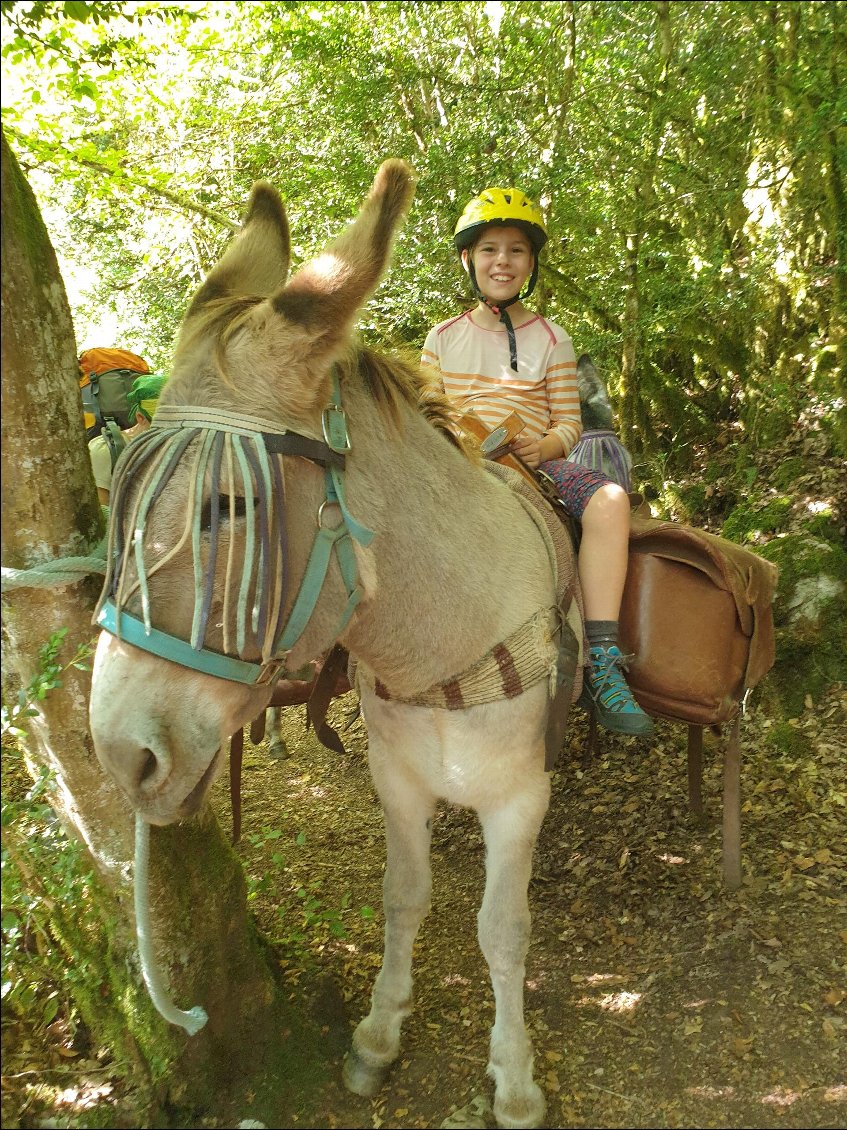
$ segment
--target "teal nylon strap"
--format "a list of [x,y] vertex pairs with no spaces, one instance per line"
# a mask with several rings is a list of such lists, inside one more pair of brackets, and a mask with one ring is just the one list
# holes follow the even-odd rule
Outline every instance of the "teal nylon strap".
[[[240,683],[262,684],[284,671],[286,655],[301,636],[313,615],[328,572],[334,549],[348,598],[336,629],[336,637],[345,629],[362,596],[352,539],[367,547],[376,533],[356,520],[348,511],[344,492],[343,463],[327,462],[325,466],[325,505],[338,505],[343,520],[336,528],[319,527],[297,596],[284,629],[273,649],[277,658],[266,664],[253,663],[195,646],[152,627],[146,585],[141,592],[144,622],[116,608],[112,599],[105,600],[95,620],[100,627],[142,649],[192,669]],[[332,369],[332,404],[323,412],[322,425],[326,448],[342,457],[351,449],[337,371]],[[202,453],[207,458],[211,432],[242,432],[253,423],[269,428],[265,421],[255,421],[250,416],[234,420],[211,409],[192,409],[199,419],[190,421],[198,430],[207,432]],[[237,648],[243,651],[245,643],[247,593],[245,587],[250,571],[245,567],[238,603]],[[241,468],[248,510],[252,502],[251,480],[242,449],[241,435],[235,434],[233,447]],[[177,427],[185,426],[181,408],[170,409]],[[253,557],[252,530],[249,526],[246,556],[249,562]],[[141,553],[143,530],[136,530],[136,554]],[[195,513],[192,527],[195,543],[198,535],[199,518]],[[195,635],[199,603],[195,593]],[[260,468],[267,478],[266,453]],[[146,490],[150,495],[158,485],[158,478]],[[195,574],[195,589],[203,579]],[[139,576],[143,575],[143,561],[139,561]],[[195,545],[194,560],[200,559]]]
[[268,682],[280,669],[281,663],[262,664],[252,663],[205,649],[195,649],[187,642],[153,628],[147,629],[142,621],[122,611],[117,617],[115,606],[110,599],[103,604],[95,622],[103,629],[137,647],[178,664],[213,676],[250,685]]
[[327,575],[332,552],[334,548],[349,600],[342,613],[336,636],[344,629],[363,594],[357,583],[358,573],[351,537],[367,547],[376,534],[355,520],[347,509],[343,494],[343,482],[335,468],[329,467],[325,471],[326,502],[339,505],[344,522],[335,528],[321,526],[315,540],[294,605],[285,628],[275,647],[277,653],[288,652],[303,633],[314,611]]

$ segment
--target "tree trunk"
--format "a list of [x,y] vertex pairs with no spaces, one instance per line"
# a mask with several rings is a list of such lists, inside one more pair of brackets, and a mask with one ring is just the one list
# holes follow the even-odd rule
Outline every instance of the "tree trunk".
[[[840,129],[834,124],[826,131],[828,166],[826,187],[831,216],[834,249],[833,294],[830,336],[835,348],[835,369],[838,392],[843,397],[847,397],[847,190],[844,183],[847,152],[847,132],[842,122]],[[836,12],[829,12],[832,31],[832,44],[830,50],[830,71],[833,100],[836,105],[842,104],[841,91],[843,84],[843,53],[847,47],[847,35],[843,22],[839,23]],[[841,407],[840,424],[842,450],[847,452],[847,411]]]
[[639,389],[638,385],[639,323],[641,308],[639,274],[640,233],[630,233],[625,238],[625,274],[626,280],[622,326],[621,374],[619,387],[620,403],[620,430],[623,441],[634,454],[641,454],[644,449],[643,437],[639,434],[637,426]]
[[[221,1079],[238,1079],[236,1065],[246,1049],[255,1067],[264,1042],[272,1037],[274,986],[271,972],[246,911],[246,885],[241,868],[211,812],[189,825],[152,831],[150,892],[160,962],[178,1005],[202,1004],[211,1018],[205,1029],[191,1039],[159,1018],[147,996],[137,968],[129,875],[133,851],[133,818],[127,802],[96,762],[88,727],[89,672],[71,668],[41,702],[24,745],[31,764],[47,766],[56,776],[50,800],[67,834],[85,844],[97,877],[86,889],[91,905],[70,907],[78,926],[73,945],[89,945],[92,952],[66,951],[67,961],[95,971],[100,983],[71,986],[77,1005],[96,1038],[153,1083],[157,1100],[195,1105],[221,1092]],[[54,631],[68,629],[60,664],[95,635],[90,618],[101,585],[97,573],[47,588],[31,571],[57,559],[89,555],[105,532],[85,442],[73,325],[55,254],[34,196],[3,135],[2,140],[2,398],[4,701],[8,702],[38,674],[38,652]],[[55,935],[67,936],[68,907]]]

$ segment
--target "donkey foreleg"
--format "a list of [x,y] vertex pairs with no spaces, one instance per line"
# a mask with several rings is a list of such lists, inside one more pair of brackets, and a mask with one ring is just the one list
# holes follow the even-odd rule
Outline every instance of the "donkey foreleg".
[[269,734],[268,755],[271,759],[286,759],[290,754],[281,731],[281,707],[268,707],[266,713],[266,729]]
[[525,790],[507,805],[492,812],[480,812],[486,847],[486,881],[484,897],[478,917],[478,939],[489,969],[495,1000],[495,1022],[491,1033],[488,1072],[495,1082],[494,1114],[499,1128],[529,1128],[543,1125],[545,1102],[542,1092],[533,1079],[533,1051],[524,1020],[524,993],[525,963],[530,937],[530,919],[528,892],[534,846],[549,802],[549,780],[545,776],[538,779],[537,788]]
[[402,1021],[412,1008],[412,949],[420,924],[431,906],[431,827],[435,804],[433,799],[410,790],[402,803],[398,803],[396,786],[393,800],[384,804],[387,855],[383,889],[385,932],[383,961],[372,992],[370,1011],[354,1031],[351,1049],[345,1060],[343,1074],[345,1086],[356,1094],[371,1098],[380,1089],[390,1066],[399,1054]]

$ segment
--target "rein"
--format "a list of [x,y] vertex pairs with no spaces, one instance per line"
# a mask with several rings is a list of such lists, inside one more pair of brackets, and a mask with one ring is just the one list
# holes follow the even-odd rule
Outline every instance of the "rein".
[[[334,552],[348,596],[335,635],[341,634],[362,597],[352,540],[367,547],[375,535],[350,514],[346,504],[343,473],[351,446],[337,372],[332,370],[332,400],[322,413],[322,437],[290,430],[263,419],[205,407],[159,405],[151,427],[131,442],[119,461],[113,483],[106,577],[94,620],[101,628],[144,650],[194,670],[239,683],[265,685],[284,674],[287,655],[306,629],[318,602]],[[303,457],[324,468],[325,496],[317,511],[317,532],[301,583],[287,619],[283,621],[289,578],[283,456]],[[148,581],[189,542],[191,546],[195,587],[194,609],[190,641],[152,627]],[[190,447],[193,451],[183,532],[173,547],[153,561],[147,561],[144,539],[147,518]],[[246,522],[244,557],[239,576],[231,537],[225,567],[223,611],[223,652],[205,646],[218,562],[220,523],[242,515]],[[323,525],[326,507],[338,507],[342,521],[335,527]],[[136,592],[140,598],[142,617],[129,613],[123,607]],[[201,534],[208,530],[208,553],[204,555]],[[135,562],[136,580],[130,581],[129,564]],[[244,656],[259,651],[260,663]],[[130,504],[130,487],[139,484]],[[228,497],[228,510],[220,503]]]

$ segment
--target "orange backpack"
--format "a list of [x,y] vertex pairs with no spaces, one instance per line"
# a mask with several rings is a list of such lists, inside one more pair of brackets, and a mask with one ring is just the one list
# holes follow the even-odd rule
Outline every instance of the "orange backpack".
[[134,380],[141,374],[146,374],[151,371],[148,363],[141,357],[127,350],[112,348],[93,348],[83,352],[79,357],[80,381],[87,439],[101,434],[108,421],[113,421],[121,430],[130,427],[136,422],[129,418],[127,398]]

